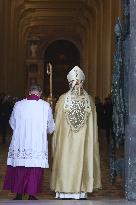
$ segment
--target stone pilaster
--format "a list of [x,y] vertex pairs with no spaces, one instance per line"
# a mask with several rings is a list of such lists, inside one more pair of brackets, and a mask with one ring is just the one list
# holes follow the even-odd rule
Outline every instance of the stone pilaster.
[[126,85],[127,83],[129,88],[128,93],[128,122],[126,127],[125,146],[125,194],[127,199],[130,200],[136,200],[136,91],[135,93],[136,85],[136,11],[136,1],[134,0],[130,0],[130,2],[127,0],[128,1],[124,1],[124,3],[129,3],[130,5],[129,12],[130,10],[130,33],[126,39],[125,46],[125,50],[126,56],[130,57],[128,58],[123,59],[128,62],[125,67],[128,73],[128,83],[126,79]]

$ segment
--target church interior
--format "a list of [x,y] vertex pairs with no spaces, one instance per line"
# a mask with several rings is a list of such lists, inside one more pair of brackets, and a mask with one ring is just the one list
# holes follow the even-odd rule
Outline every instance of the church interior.
[[4,92],[16,96],[23,96],[25,91],[31,82],[32,81],[37,81],[44,89],[44,94],[48,93],[48,88],[46,80],[46,64],[51,60],[53,67],[53,83],[54,95],[57,95],[56,90],[60,90],[58,94],[65,92],[66,86],[63,91],[60,84],[66,82],[66,77],[60,77],[69,69],[75,65],[80,65],[84,71],[86,76],[85,86],[87,91],[94,96],[98,96],[103,99],[109,94],[111,87],[111,78],[113,66],[113,58],[115,46],[114,40],[114,28],[117,18],[121,16],[121,0],[69,0],[70,1],[64,0],[13,0],[9,1],[1,0],[0,3],[0,46],[1,53],[0,58],[1,65],[0,86],[0,92]]
[[[15,101],[25,96],[30,85],[37,83],[43,88],[43,98],[49,99],[52,95],[54,99],[58,99],[61,94],[65,93],[68,89],[67,74],[73,67],[77,65],[81,67],[86,75],[84,86],[86,91],[94,98],[98,96],[104,103],[104,99],[111,93],[112,75],[114,64],[115,42],[115,35],[114,30],[118,17],[122,18],[122,9],[121,0],[0,0],[0,60],[1,66],[0,71],[0,89],[1,97],[3,93]],[[105,134],[105,130],[99,129],[99,135],[102,181],[102,190],[93,193],[89,195],[89,199],[95,201],[95,199],[103,201],[106,198],[119,200],[124,198],[123,187],[123,182],[122,177],[118,176],[115,183],[112,185],[109,174],[109,145],[106,140]],[[2,144],[2,136],[0,133],[0,204],[8,203],[12,202],[14,194],[2,189],[5,170],[6,168],[6,159],[8,150],[8,146],[11,138],[11,131],[7,127],[6,142]],[[50,190],[49,183],[51,168],[46,170],[43,185],[43,192],[38,197],[42,200],[48,200],[49,203],[63,204],[63,202],[58,203],[54,198],[54,193]],[[47,70],[50,63],[52,70],[52,80],[51,82]],[[49,151],[51,148],[51,139],[49,139]],[[122,156],[122,150],[119,150],[119,155]],[[102,204],[108,204],[105,200]],[[52,90],[51,90],[50,83],[52,83]],[[55,200],[52,202],[49,200]],[[50,162],[51,165],[51,157]]]

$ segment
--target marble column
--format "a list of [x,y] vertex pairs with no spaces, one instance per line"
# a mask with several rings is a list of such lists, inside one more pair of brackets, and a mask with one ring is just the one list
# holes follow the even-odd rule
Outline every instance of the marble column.
[[126,58],[124,59],[125,65],[125,71],[128,75],[128,80],[126,74],[126,78],[125,87],[127,84],[128,90],[128,99],[126,95],[126,97],[128,100],[128,104],[127,109],[128,113],[126,129],[125,144],[125,195],[128,200],[136,200],[136,90],[136,39],[136,1],[134,0],[124,0],[124,4],[127,4],[127,7],[130,14],[130,22],[128,17],[124,22],[130,25],[126,25],[129,27],[129,32],[126,36],[125,44],[125,54]]

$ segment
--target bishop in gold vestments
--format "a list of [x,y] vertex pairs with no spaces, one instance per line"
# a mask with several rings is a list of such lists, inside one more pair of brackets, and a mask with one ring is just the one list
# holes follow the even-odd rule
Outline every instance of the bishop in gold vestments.
[[51,189],[56,192],[56,198],[72,198],[76,199],[87,198],[87,193],[91,192],[95,189],[101,188],[100,164],[99,153],[99,148],[97,130],[97,121],[96,111],[94,103],[92,99],[83,88],[83,84],[85,77],[83,71],[76,65],[69,73],[67,77],[69,83],[70,89],[69,91],[61,96],[60,97],[57,103],[55,113],[55,117],[56,125],[52,144],[53,162],[51,180]]

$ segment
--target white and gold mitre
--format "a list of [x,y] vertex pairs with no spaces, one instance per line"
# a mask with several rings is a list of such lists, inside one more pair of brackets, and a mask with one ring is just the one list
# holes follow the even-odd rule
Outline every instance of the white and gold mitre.
[[67,78],[68,82],[75,81],[77,80],[81,82],[82,84],[84,82],[85,78],[85,76],[82,70],[80,70],[82,69],[77,66],[76,66],[68,73]]

